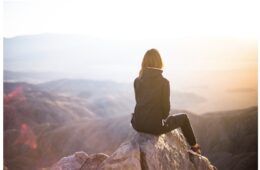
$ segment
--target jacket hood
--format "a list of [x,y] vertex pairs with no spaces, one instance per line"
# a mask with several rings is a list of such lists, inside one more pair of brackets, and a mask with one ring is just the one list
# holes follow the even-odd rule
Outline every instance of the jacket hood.
[[155,68],[145,68],[143,73],[143,77],[145,78],[152,77],[162,76],[162,74],[163,70]]

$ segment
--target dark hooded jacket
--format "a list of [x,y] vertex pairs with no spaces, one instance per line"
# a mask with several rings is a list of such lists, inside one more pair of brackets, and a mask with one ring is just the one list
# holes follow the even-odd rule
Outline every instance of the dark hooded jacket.
[[157,134],[161,133],[162,125],[162,120],[168,117],[170,109],[170,86],[168,80],[162,76],[162,70],[150,68],[146,68],[143,73],[142,78],[135,78],[134,85],[136,104],[135,108],[131,122],[133,127],[138,131],[148,133]]

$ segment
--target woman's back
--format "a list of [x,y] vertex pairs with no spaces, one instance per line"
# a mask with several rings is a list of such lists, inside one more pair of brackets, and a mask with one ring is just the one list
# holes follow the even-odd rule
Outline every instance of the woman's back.
[[169,81],[162,76],[162,70],[153,68],[145,69],[141,78],[136,78],[134,82],[135,95],[136,99],[136,104],[134,114],[134,119],[132,123],[135,128],[142,131],[153,132],[157,129],[158,131],[162,125],[161,123],[163,119],[167,117],[169,113],[170,104],[169,99]]

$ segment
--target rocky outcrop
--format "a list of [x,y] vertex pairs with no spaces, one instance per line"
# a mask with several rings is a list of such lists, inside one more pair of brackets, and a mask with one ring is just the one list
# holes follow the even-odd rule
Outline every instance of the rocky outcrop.
[[106,159],[109,157],[105,154],[100,153],[91,155],[89,155],[82,151],[79,152],[77,152],[72,155],[63,158],[59,161],[53,166],[50,168],[45,169],[48,170],[85,170],[90,169],[88,170],[93,170],[97,169],[100,164]]
[[89,155],[83,152],[78,152],[68,157],[64,157],[49,169],[52,170],[120,170],[214,170],[216,169],[209,161],[206,157],[197,154],[190,150],[189,149],[183,135],[177,129],[171,132],[160,136],[155,136],[147,134],[141,133],[137,133],[129,140],[121,144],[117,150],[110,156],[103,154],[97,154]]

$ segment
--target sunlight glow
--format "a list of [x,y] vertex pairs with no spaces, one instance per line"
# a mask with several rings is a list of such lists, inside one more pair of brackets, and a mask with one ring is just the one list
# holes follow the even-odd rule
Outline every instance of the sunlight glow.
[[198,1],[172,1],[168,0],[164,1],[146,0],[141,1],[135,0],[127,1],[113,0],[109,1],[101,0],[92,1],[66,0],[36,0],[32,1],[28,0],[4,0],[4,36],[9,37],[26,34],[34,34],[46,32],[76,34],[113,39],[146,39],[167,38],[189,36],[212,36],[224,36],[255,37],[258,29],[256,24],[257,18],[257,1],[235,1],[231,0],[227,1],[223,0],[217,1],[206,1],[202,0]]

